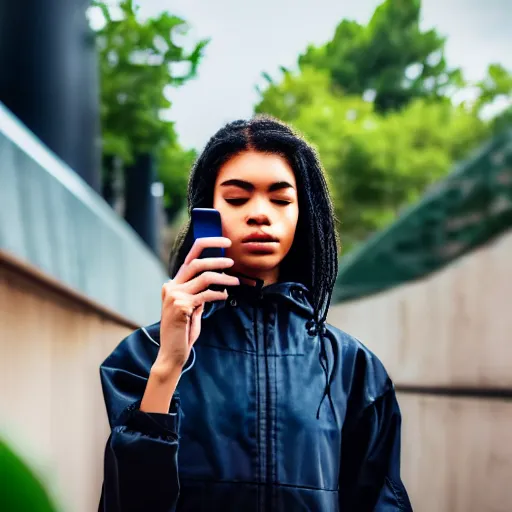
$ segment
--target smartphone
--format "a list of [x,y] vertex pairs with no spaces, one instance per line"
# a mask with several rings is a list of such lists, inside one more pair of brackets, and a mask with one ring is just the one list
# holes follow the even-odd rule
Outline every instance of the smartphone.
[[[209,237],[222,237],[222,224],[220,214],[218,210],[209,208],[193,208],[191,214],[193,233],[194,239]],[[203,250],[199,258],[210,258],[225,257],[225,248],[215,248],[211,247]],[[211,285],[209,288],[216,291],[223,291],[226,287],[219,285]]]

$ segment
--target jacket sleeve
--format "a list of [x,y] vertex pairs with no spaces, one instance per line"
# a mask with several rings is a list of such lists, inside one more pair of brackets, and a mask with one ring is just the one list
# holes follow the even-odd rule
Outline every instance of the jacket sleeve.
[[400,446],[401,414],[392,385],[387,391],[364,409],[357,419],[343,435],[340,482],[340,509],[347,512],[366,512],[375,511],[379,512],[412,511],[411,504],[400,476]]
[[140,331],[136,331],[121,343],[100,367],[101,382],[111,430],[106,446],[104,460],[104,477],[99,512],[139,512],[151,510],[153,512],[174,512],[179,494],[179,482],[177,466],[177,459],[180,407],[177,395],[172,398],[169,414],[145,413],[138,409],[145,389],[150,369],[156,355],[156,346],[145,340]]

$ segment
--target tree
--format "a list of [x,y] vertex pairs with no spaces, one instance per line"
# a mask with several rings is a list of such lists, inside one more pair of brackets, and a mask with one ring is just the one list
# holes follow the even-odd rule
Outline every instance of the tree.
[[421,7],[421,0],[386,0],[376,10],[369,23],[365,26],[351,20],[344,20],[339,24],[331,41],[320,47],[310,46],[304,54],[299,57],[299,67],[311,66],[329,71],[333,83],[347,93],[361,95],[365,93],[375,96],[375,105],[378,112],[400,109],[416,98],[439,98],[453,87],[461,85],[462,77],[460,70],[448,68],[444,55],[444,47],[445,39],[434,30],[422,31],[419,26]]
[[[182,85],[195,76],[207,40],[200,41],[188,52],[175,42],[176,36],[186,36],[188,24],[182,19],[165,11],[155,17],[142,20],[133,0],[121,0],[118,5],[120,16],[113,18],[109,2],[97,1],[93,4],[100,8],[106,20],[105,26],[96,32],[99,56],[101,79],[101,110],[102,140],[104,161],[111,161],[114,155],[126,167],[133,163],[137,155],[151,152],[156,158],[159,178],[166,186],[166,201],[173,211],[179,207],[178,203],[182,197],[182,184],[188,174],[195,152],[181,148],[173,123],[162,118],[162,111],[169,109],[172,104],[168,97],[174,87]],[[106,166],[104,171],[107,184],[112,171],[112,166]],[[178,191],[174,190],[175,184],[180,184]]]
[[286,71],[281,82],[269,84],[255,110],[272,114],[292,124],[316,147],[327,174],[335,204],[345,251],[394,219],[403,206],[417,199],[429,185],[447,173],[454,161],[464,158],[472,148],[487,135],[487,127],[466,103],[455,108],[448,100],[415,99],[400,111],[378,112],[374,104],[357,95],[345,95],[332,86],[328,72],[304,66],[301,71],[295,74]]
[[[268,113],[290,123],[315,145],[326,170],[341,225],[340,229],[345,251],[394,220],[403,207],[418,199],[430,185],[448,173],[454,163],[467,157],[472,150],[497,131],[509,128],[512,124],[512,78],[508,71],[498,64],[490,65],[486,78],[475,84],[464,83],[460,70],[449,68],[444,57],[444,39],[434,30],[421,31],[419,27],[421,0],[386,0],[377,8],[367,26],[347,19],[340,22],[332,40],[321,46],[310,46],[299,58],[299,69],[294,73],[281,67],[282,76],[276,80],[265,74],[268,84],[260,93],[260,100],[254,111]],[[470,85],[477,91],[477,100],[456,105],[452,100],[453,94]],[[489,122],[486,112],[500,101],[509,107]]]
[[512,74],[500,64],[494,63],[489,66],[486,77],[475,85],[479,90],[478,100],[475,103],[475,111],[477,115],[487,117],[489,110],[498,110],[491,122],[493,132],[497,133],[501,131],[512,127]]
[[[101,94],[103,145],[105,154],[114,154],[126,161],[133,159],[134,153],[152,151],[158,146],[169,142],[169,136],[177,138],[170,121],[165,121],[161,115],[162,110],[171,108],[171,101],[165,96],[169,86],[181,85],[194,76],[206,41],[201,41],[188,53],[173,41],[176,34],[186,33],[187,26],[184,20],[165,11],[157,17],[142,21],[132,0],[122,0],[119,4],[121,18],[113,19],[105,2],[94,2],[101,9],[107,21],[104,27],[97,32],[97,45],[99,52],[101,79]],[[184,73],[178,74],[172,69],[177,64],[186,69]]]

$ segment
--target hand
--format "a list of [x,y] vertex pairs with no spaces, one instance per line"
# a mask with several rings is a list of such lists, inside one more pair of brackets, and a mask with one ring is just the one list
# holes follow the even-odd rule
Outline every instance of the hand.
[[196,240],[175,278],[162,286],[162,313],[160,331],[160,349],[155,364],[163,373],[182,369],[189,357],[191,349],[200,334],[202,313],[206,302],[227,300],[227,291],[215,291],[207,289],[210,285],[215,284],[227,286],[240,285],[238,278],[214,271],[229,268],[234,264],[233,259],[225,258],[199,258],[203,250],[210,247],[226,248],[231,246],[231,241],[223,237],[215,238],[201,238]]

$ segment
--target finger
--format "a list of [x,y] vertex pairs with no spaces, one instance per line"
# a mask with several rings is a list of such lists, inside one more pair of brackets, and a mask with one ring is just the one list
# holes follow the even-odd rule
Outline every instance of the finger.
[[193,260],[199,258],[203,250],[207,248],[226,248],[231,247],[232,243],[230,239],[223,237],[205,237],[196,239],[186,258],[185,259],[184,264],[187,265]]
[[192,315],[191,321],[193,323],[198,320],[198,317],[201,317],[204,311],[204,306],[205,306],[204,302],[195,308],[195,309]]
[[201,316],[204,311],[204,306],[205,306],[204,302],[197,306],[193,313],[193,319],[197,316]]
[[234,260],[227,258],[206,258],[202,259],[194,259],[188,265],[184,265],[180,271],[179,278],[181,283],[185,283],[189,281],[203,272],[211,270],[220,270],[229,268],[234,265]]
[[222,291],[206,290],[194,296],[194,304],[198,307],[202,305],[207,302],[220,301],[224,301],[228,298],[228,294],[226,290]]
[[223,274],[216,272],[208,271],[187,282],[183,288],[186,292],[195,295],[203,291],[211,285],[215,284],[227,286],[236,286],[240,284],[240,280],[236,277],[225,274]]
[[182,293],[176,288],[174,280],[169,280],[162,285],[161,294],[162,303],[166,303],[170,300],[173,300]]
[[196,300],[192,297],[188,297],[184,298],[179,298],[174,301],[173,306],[173,312],[172,317],[174,322],[181,324],[185,324],[189,322],[197,306],[195,304]]

